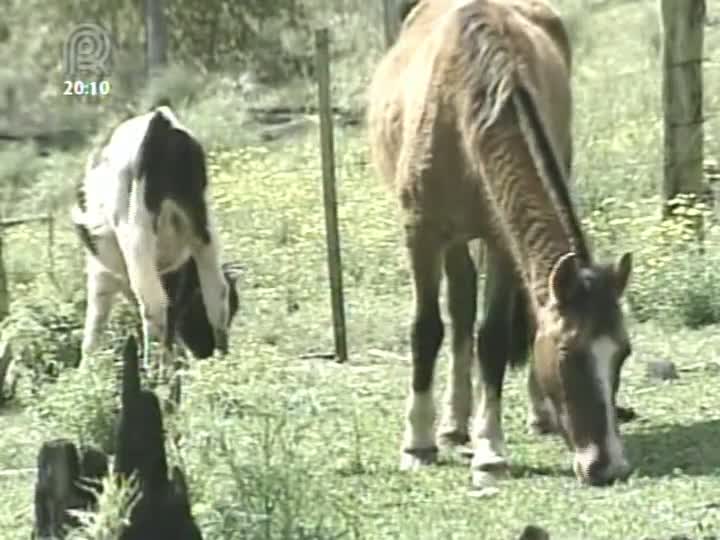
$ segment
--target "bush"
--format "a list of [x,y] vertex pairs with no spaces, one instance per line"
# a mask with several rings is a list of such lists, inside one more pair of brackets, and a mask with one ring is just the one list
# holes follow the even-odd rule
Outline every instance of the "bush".
[[101,354],[94,357],[91,369],[66,370],[58,376],[56,384],[43,386],[43,391],[32,405],[31,409],[34,415],[53,437],[64,437],[79,441],[81,445],[93,445],[108,453],[114,452],[114,438],[117,407],[116,398],[118,391],[117,377],[111,355]]
[[107,476],[103,482],[103,490],[98,499],[99,512],[77,512],[83,527],[69,531],[68,540],[116,540],[119,536],[122,524],[129,519],[130,512],[138,490],[137,482],[133,479],[129,482],[117,482],[113,476]]
[[81,314],[75,304],[63,300],[59,295],[50,293],[49,287],[43,287],[45,294],[32,294],[40,288],[37,278],[32,286],[16,284],[13,290],[14,296],[22,299],[11,303],[11,314],[3,321],[1,329],[3,337],[11,342],[15,351],[20,352],[21,368],[31,374],[35,391],[42,383],[56,379],[64,368],[76,366],[79,361],[82,324]]
[[[720,268],[720,229],[708,207],[689,196],[680,196],[669,204],[674,208],[669,219],[661,220],[658,211],[662,204],[658,198],[649,198],[638,202],[622,202],[614,198],[605,198],[585,221],[589,235],[596,243],[599,251],[618,256],[620,248],[633,250],[634,268],[627,297],[631,311],[639,321],[655,320],[660,322],[696,328],[720,322],[720,287],[713,269]],[[704,222],[703,240],[698,238],[697,226],[698,222]]]

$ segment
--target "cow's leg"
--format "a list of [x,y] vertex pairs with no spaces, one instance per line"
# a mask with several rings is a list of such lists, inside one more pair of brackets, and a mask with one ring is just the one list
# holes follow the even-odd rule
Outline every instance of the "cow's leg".
[[486,280],[485,284],[484,319],[478,333],[478,354],[480,373],[478,380],[478,389],[481,396],[472,427],[473,456],[471,467],[473,483],[479,487],[507,472],[506,451],[502,426],[502,413],[501,402],[503,382],[506,368],[512,349],[512,329],[513,311],[516,295],[516,282],[513,270],[507,258],[491,246],[486,247]]
[[118,241],[124,257],[131,289],[139,304],[142,321],[143,343],[143,365],[146,370],[149,366],[151,336],[156,336],[162,339],[165,335],[167,310],[167,297],[156,267],[157,253],[157,238],[153,230],[152,223],[148,220],[144,222],[137,218],[137,222],[128,224],[118,230]]
[[181,311],[183,307],[181,303],[187,279],[187,272],[183,270],[178,272],[172,287],[169,290],[175,293],[168,298],[167,313],[167,322],[166,331],[164,337],[164,346],[162,364],[165,370],[171,369],[173,370],[177,369],[177,349],[176,345],[177,339],[177,332]]
[[116,294],[122,289],[123,285],[120,280],[102,267],[94,258],[90,256],[87,263],[87,304],[81,351],[81,366],[85,363],[87,358],[97,350],[102,332],[105,328],[110,315]]
[[476,318],[477,294],[477,273],[469,252],[467,243],[460,243],[449,248],[445,254],[445,272],[447,279],[448,308],[452,324],[452,356],[447,387],[444,399],[444,409],[439,431],[440,445],[450,447],[464,445],[469,442],[468,423],[472,410],[472,389],[473,331]]
[[214,331],[216,348],[224,355],[228,352],[229,293],[229,286],[223,274],[220,260],[217,235],[213,227],[209,226],[209,242],[200,242],[193,246],[193,256],[196,262],[202,295],[208,319]]
[[437,454],[434,433],[435,409],[432,385],[437,355],[443,339],[444,330],[439,307],[439,289],[442,273],[442,246],[436,235],[409,228],[407,234],[407,244],[414,285],[415,312],[411,330],[412,370],[412,381],[406,409],[406,423],[402,445],[401,470],[411,470],[435,461]]

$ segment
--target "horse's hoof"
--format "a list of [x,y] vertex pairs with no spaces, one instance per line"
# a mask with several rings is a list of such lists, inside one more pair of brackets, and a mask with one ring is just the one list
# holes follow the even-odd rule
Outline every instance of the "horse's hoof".
[[473,488],[480,489],[493,486],[509,476],[509,466],[506,459],[496,455],[496,460],[493,462],[486,462],[480,465],[471,465],[471,482]]
[[438,441],[440,448],[453,448],[467,445],[470,441],[469,434],[458,431],[448,431],[438,434]]
[[447,453],[454,460],[466,461],[472,458],[473,454],[473,450],[470,444],[470,437],[465,433],[454,431],[441,434],[438,437],[438,441],[440,449],[443,453]]
[[215,341],[216,347],[222,357],[228,355],[229,345],[229,339],[227,331],[218,329],[216,329],[215,334]]
[[433,448],[421,449],[403,450],[401,455],[400,464],[400,471],[415,471],[419,469],[433,464],[437,461],[438,449],[437,447],[431,447]]
[[533,423],[528,424],[528,431],[531,435],[542,436],[552,435],[556,433],[553,427],[546,424],[542,423],[533,422]]
[[541,436],[550,435],[558,433],[558,431],[552,421],[548,420],[540,419],[533,419],[528,421],[527,426],[529,433],[533,435]]
[[509,465],[507,459],[499,452],[485,445],[475,445],[473,458],[471,464],[471,480],[473,488],[482,488],[494,485],[500,480],[506,478],[509,474]]

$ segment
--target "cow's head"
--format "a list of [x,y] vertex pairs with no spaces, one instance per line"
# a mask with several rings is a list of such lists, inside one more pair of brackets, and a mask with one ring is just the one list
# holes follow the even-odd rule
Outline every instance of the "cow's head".
[[[203,300],[196,268],[193,261],[181,269],[188,272],[186,279],[187,295],[183,295],[183,299],[178,311],[177,332],[183,343],[192,353],[196,358],[208,358],[214,353],[216,346],[213,328],[208,320]],[[229,311],[228,328],[239,308],[239,298],[236,287],[236,283],[241,269],[239,264],[231,262],[223,264],[222,268],[224,276],[229,287]]]

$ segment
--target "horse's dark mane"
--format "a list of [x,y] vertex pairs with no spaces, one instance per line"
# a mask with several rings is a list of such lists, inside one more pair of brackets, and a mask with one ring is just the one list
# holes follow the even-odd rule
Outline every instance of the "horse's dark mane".
[[567,225],[573,246],[583,264],[591,264],[591,255],[573,203],[571,199],[566,176],[570,172],[564,170],[559,162],[548,137],[543,123],[531,94],[525,88],[519,87],[516,92],[517,97],[529,118],[530,123],[538,139],[540,150],[545,162],[549,186],[558,202],[558,209]]

